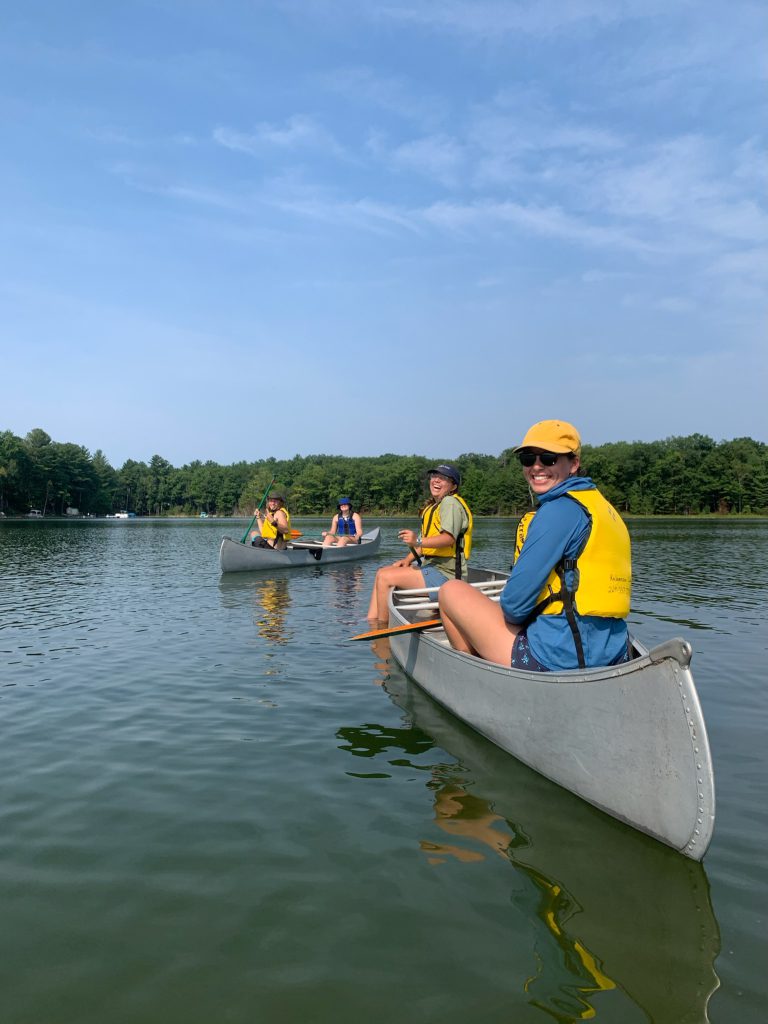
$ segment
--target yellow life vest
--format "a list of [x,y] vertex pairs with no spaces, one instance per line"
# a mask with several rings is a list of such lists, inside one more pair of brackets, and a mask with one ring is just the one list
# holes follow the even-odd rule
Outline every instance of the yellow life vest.
[[[456,557],[456,538],[450,547],[431,548],[425,542],[426,538],[437,535],[443,532],[440,517],[440,503],[431,502],[425,508],[422,514],[422,554],[428,557],[447,558]],[[460,495],[454,493],[450,496],[456,499],[462,506],[467,513],[468,523],[466,531],[460,536],[461,542],[461,556],[466,563],[469,559],[472,546],[473,517],[468,505]]]
[[265,518],[261,525],[261,536],[265,539],[269,540],[282,537],[286,540],[290,539],[290,515],[285,507],[281,507],[278,511],[283,512],[287,521],[287,527],[284,534],[278,531],[276,527]]
[[[565,569],[575,568],[574,608],[580,616],[596,616],[625,619],[630,610],[631,576],[631,556],[629,535],[625,524],[616,510],[597,490],[573,490],[565,493],[580,504],[590,518],[591,528],[586,544],[573,565],[560,564],[553,569],[537,599],[537,608],[534,614],[563,614],[564,608],[561,593],[561,573]],[[518,558],[535,511],[523,516],[517,530],[514,560]]]

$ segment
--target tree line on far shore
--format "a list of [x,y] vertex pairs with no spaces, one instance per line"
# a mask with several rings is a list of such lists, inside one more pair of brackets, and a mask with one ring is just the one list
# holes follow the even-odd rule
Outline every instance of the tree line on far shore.
[[[286,461],[269,458],[223,466],[211,461],[195,461],[178,468],[157,454],[148,463],[129,460],[116,470],[100,449],[92,455],[83,446],[55,441],[39,427],[20,438],[8,430],[0,433],[0,513],[22,515],[34,507],[46,514],[64,515],[68,508],[84,515],[104,515],[124,510],[141,515],[251,515],[271,483],[285,495],[292,515],[331,514],[340,496],[350,496],[355,508],[370,515],[412,515],[425,503],[427,471],[436,461],[422,456],[386,454],[368,457],[329,455],[296,456]],[[648,442],[616,442],[583,448],[582,469],[621,512],[633,515],[768,514],[768,445],[748,438],[718,441],[700,434]],[[530,496],[512,448],[496,456],[473,453],[442,457],[458,466],[463,476],[461,491],[476,515],[519,515],[531,507]]]

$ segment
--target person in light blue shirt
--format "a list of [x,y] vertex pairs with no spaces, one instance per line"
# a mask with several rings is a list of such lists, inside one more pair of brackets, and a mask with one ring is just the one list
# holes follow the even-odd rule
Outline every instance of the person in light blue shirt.
[[580,438],[574,427],[561,421],[543,421],[530,429],[517,453],[532,494],[538,499],[538,509],[521,521],[514,565],[497,605],[478,591],[457,581],[448,583],[439,592],[440,612],[450,643],[458,650],[479,655],[489,661],[531,671],[555,671],[616,664],[628,658],[627,624],[631,571],[628,533],[619,515],[602,496],[590,478],[577,476],[580,465]]

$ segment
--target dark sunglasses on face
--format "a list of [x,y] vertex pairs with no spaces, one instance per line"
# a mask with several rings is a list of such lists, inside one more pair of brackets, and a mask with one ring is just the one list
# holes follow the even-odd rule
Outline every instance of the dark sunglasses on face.
[[545,467],[551,467],[556,464],[562,453],[542,452],[543,453],[523,452],[519,452],[518,458],[522,466],[528,468],[533,467],[537,460]]

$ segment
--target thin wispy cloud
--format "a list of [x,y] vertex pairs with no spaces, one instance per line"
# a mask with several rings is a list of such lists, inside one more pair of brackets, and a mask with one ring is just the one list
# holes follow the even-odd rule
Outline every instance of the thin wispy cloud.
[[478,232],[516,229],[521,233],[554,239],[558,239],[591,247],[626,250],[640,253],[653,250],[652,246],[619,227],[604,227],[573,216],[557,206],[538,206],[507,202],[481,201],[462,205],[444,202],[436,203],[423,211],[422,215],[425,221],[445,230],[457,232],[473,231]]
[[399,171],[410,172],[430,179],[448,187],[457,185],[460,179],[461,171],[465,161],[463,149],[455,140],[447,136],[430,136],[405,142],[391,149],[386,155],[392,167]]
[[420,230],[417,220],[405,212],[394,207],[366,199],[351,201],[334,200],[321,197],[311,198],[289,197],[280,198],[274,197],[268,201],[269,205],[292,215],[342,227],[368,231],[381,235],[392,235],[404,231],[417,234]]
[[324,127],[311,118],[301,115],[294,115],[282,124],[262,122],[249,132],[244,132],[225,127],[217,127],[213,132],[213,139],[219,144],[228,149],[258,155],[269,149],[289,150],[306,149],[320,149],[328,153],[339,154],[343,153],[343,148]]

